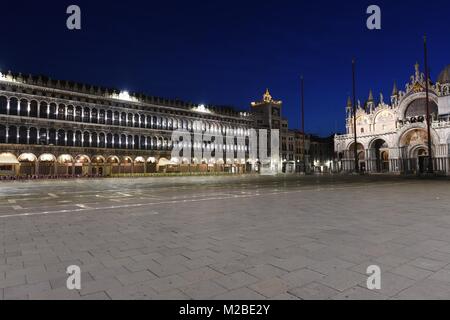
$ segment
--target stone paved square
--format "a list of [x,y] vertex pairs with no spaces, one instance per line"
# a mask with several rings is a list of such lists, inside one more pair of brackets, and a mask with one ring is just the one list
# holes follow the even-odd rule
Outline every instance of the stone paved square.
[[[449,181],[445,179],[415,179],[396,176],[285,176],[269,177],[249,175],[245,176],[96,179],[89,180],[5,182],[0,184],[0,299],[340,299],[450,299],[450,196]],[[369,290],[366,285],[367,269],[371,264],[381,267],[381,290]],[[81,268],[81,290],[68,290],[66,268],[75,264]]]

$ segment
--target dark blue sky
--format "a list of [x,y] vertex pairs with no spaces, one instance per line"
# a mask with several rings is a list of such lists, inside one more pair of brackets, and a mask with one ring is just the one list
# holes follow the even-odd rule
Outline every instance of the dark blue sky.
[[[233,0],[223,1],[82,1],[67,1],[31,1],[27,4],[10,1],[2,3],[0,70],[37,74],[46,74],[52,77],[146,93],[151,95],[182,99],[198,103],[232,105],[240,109],[248,109],[250,102],[261,98],[264,88],[269,87],[274,98],[284,101],[283,113],[289,120],[291,129],[299,126],[299,78],[302,73],[305,78],[306,100],[306,131],[323,135],[344,130],[345,102],[351,91],[351,60],[354,55],[357,59],[357,92],[360,99],[365,100],[371,87],[376,95],[381,91],[389,99],[394,79],[402,89],[414,70],[413,66],[416,61],[423,65],[422,34],[428,33],[431,75],[434,79],[441,69],[450,62],[450,1],[282,1],[237,1]],[[69,31],[66,27],[66,7],[71,4],[80,5],[82,13],[82,31]],[[369,31],[366,27],[366,8],[371,4],[378,4],[382,10],[382,31]]]

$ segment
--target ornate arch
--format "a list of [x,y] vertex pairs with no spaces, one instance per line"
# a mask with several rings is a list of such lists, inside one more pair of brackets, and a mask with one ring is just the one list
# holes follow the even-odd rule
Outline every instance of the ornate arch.
[[[414,100],[426,98],[426,93],[424,92],[419,92],[417,93],[411,94],[403,98],[398,108],[398,119],[401,120],[405,120],[405,113],[408,107]],[[436,103],[438,106],[438,98],[436,94],[431,90],[429,90],[429,99]]]

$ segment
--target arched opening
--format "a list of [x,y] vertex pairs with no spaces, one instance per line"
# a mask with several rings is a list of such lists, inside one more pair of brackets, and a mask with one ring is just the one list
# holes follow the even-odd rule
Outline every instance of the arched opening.
[[18,115],[18,99],[14,97],[12,98],[10,98],[9,105],[9,114],[12,115]]
[[112,174],[119,174],[120,172],[120,161],[118,157],[116,156],[109,156],[106,161],[107,165],[105,167],[105,171],[104,175],[108,176]]
[[56,129],[49,129],[48,134],[48,144],[51,145],[56,145]]
[[143,173],[145,172],[145,168],[146,162],[145,158],[141,156],[139,156],[135,158],[134,163],[133,173]]
[[15,126],[10,126],[8,132],[8,143],[11,144],[17,144],[17,127]]
[[106,161],[104,157],[99,155],[92,157],[92,174],[95,175],[102,176],[105,174],[105,170],[104,166]]
[[78,155],[75,159],[75,172],[74,170],[75,175],[80,176],[90,175],[91,174],[89,168],[90,170],[90,158],[86,155]]
[[64,155],[60,155],[57,159],[57,174],[60,175],[72,175],[73,173],[73,168],[74,160],[72,156],[68,154],[62,154]]
[[129,113],[127,117],[127,126],[132,127],[133,125],[133,114]]
[[19,162],[15,155],[9,152],[2,152],[4,153],[0,153],[0,175],[7,175],[11,176],[16,174],[18,165],[19,165]]
[[85,123],[89,123],[90,121],[90,109],[87,107],[85,107],[83,111],[83,122]]
[[19,175],[30,176],[35,174],[36,170],[37,157],[34,154],[30,153],[22,153],[18,158],[18,160],[20,164]]
[[100,133],[99,136],[99,147],[101,148],[105,148],[106,146],[105,135],[104,133]]
[[56,157],[52,154],[42,154],[38,159],[39,164],[38,167],[38,171],[39,175],[45,175],[43,176],[50,175],[55,175],[55,167]]
[[0,143],[6,143],[6,126],[0,124]]
[[64,104],[59,104],[58,109],[58,119],[61,120],[66,120],[65,113],[66,115],[66,108]]
[[374,154],[371,155],[375,157],[375,167],[374,169],[379,173],[384,172],[388,172],[389,170],[389,152],[388,145],[385,140],[381,139],[376,139],[378,140],[373,141],[371,148]]
[[66,140],[65,131],[61,129],[59,129],[57,134],[58,136],[57,145],[60,146],[65,146],[66,142]]
[[90,147],[90,133],[86,131],[86,132],[83,133],[83,147]]
[[38,143],[38,133],[36,128],[32,127],[29,131],[29,144],[32,145],[37,145]]
[[28,131],[27,127],[21,126],[19,129],[19,144],[27,144],[28,140]]
[[48,118],[48,106],[46,102],[42,102],[40,103],[39,118]]
[[91,112],[91,123],[98,123],[98,112],[96,108],[93,108]]
[[56,119],[57,117],[57,107],[55,103],[51,103],[49,106],[49,118],[52,119]]
[[351,164],[350,163],[351,168],[354,168],[355,150],[356,149],[358,164],[359,170],[363,172],[364,171],[366,170],[365,155],[365,150],[364,146],[360,143],[357,143],[357,147],[355,149],[355,144],[354,142],[349,146],[348,153],[348,158]]
[[29,116],[32,117],[36,117],[34,118],[38,117],[38,105],[37,101],[33,100],[30,103],[30,109]]
[[91,144],[90,146],[95,148],[98,147],[98,136],[96,132],[95,132],[91,134]]
[[20,110],[19,115],[23,117],[27,117],[28,115],[28,101],[25,99],[21,99],[20,102]]
[[131,157],[127,156],[126,156],[121,159],[120,169],[121,173],[126,174],[130,174],[132,173],[133,165],[133,161]]
[[[420,128],[415,128],[404,133],[400,139],[399,143],[401,148],[402,158],[402,171],[409,173],[421,173],[426,172],[429,168],[428,146],[429,138],[426,129]],[[433,152],[433,149],[430,151]]]
[[4,96],[0,96],[0,114],[7,114],[7,102],[8,102],[6,97]]

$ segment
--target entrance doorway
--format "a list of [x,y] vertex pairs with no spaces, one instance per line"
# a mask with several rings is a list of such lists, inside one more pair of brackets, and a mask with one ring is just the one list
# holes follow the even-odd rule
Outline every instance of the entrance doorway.
[[419,149],[421,150],[418,150],[418,171],[419,173],[423,173],[427,171],[428,167],[428,154],[427,150],[423,149]]

